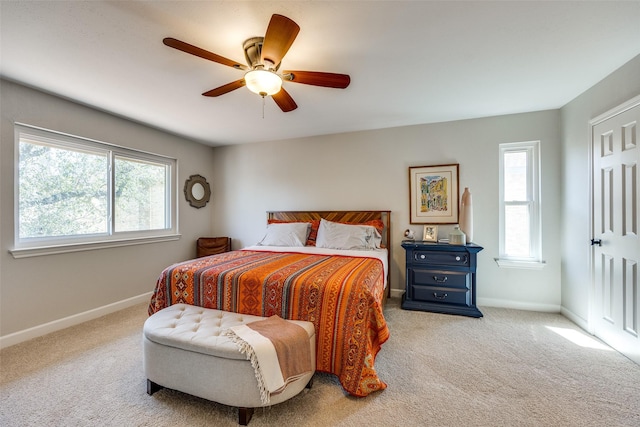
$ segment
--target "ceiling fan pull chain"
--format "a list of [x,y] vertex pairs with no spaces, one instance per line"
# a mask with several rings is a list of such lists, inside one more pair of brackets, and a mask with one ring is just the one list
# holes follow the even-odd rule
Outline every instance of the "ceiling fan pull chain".
[[264,119],[265,102],[265,96],[262,96],[262,119]]

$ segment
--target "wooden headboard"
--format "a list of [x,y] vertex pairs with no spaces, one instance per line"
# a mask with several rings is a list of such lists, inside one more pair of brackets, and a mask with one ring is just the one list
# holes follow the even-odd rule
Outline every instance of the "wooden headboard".
[[[267,211],[267,220],[297,221],[301,222],[324,219],[330,221],[339,222],[362,223],[373,220],[381,220],[384,225],[382,236],[382,243],[387,249],[388,257],[387,264],[390,271],[391,262],[391,242],[390,219],[391,211]],[[387,276],[387,296],[390,296],[391,285],[389,279],[389,273]]]

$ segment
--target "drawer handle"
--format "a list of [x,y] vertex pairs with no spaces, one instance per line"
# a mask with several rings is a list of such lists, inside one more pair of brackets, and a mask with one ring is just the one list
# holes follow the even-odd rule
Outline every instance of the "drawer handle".
[[441,300],[445,299],[448,295],[447,293],[441,294],[436,293],[438,292],[434,292],[433,294],[435,298]]
[[433,278],[435,282],[442,283],[446,282],[448,279],[448,277],[446,276],[441,277],[443,278],[439,278],[439,276],[435,276],[434,274]]

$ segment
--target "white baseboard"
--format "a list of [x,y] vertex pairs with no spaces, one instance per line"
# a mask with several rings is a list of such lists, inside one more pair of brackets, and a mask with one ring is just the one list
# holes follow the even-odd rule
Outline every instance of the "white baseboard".
[[391,292],[391,298],[401,298],[405,291],[404,289],[393,289],[392,287]]
[[[540,304],[517,301],[488,298],[477,298],[477,305],[480,306],[504,308],[516,309],[530,311],[561,313],[561,305],[545,304]],[[404,289],[395,289],[391,288],[391,298],[401,298],[405,291]],[[568,316],[571,320],[574,319]]]
[[484,306],[489,307],[508,308],[522,310],[544,312],[561,313],[561,306],[552,304],[542,304],[499,299],[485,298],[477,298],[477,305],[481,307]]
[[[149,301],[152,292],[147,293],[101,307],[80,313],[21,331],[0,337],[0,349],[4,348],[75,325],[124,309],[137,304]],[[481,306],[518,309],[522,310],[560,313],[575,323],[583,329],[588,330],[588,326],[586,321],[560,305],[527,303],[516,301],[486,298],[479,298],[476,305]],[[395,289],[391,288],[391,298],[401,298],[405,291],[404,289]]]
[[151,299],[152,291],[144,294],[133,297],[114,303],[70,316],[7,335],[0,337],[0,349],[7,347],[35,338],[72,326],[107,315],[140,303],[147,302]]
[[561,314],[565,317],[566,317],[578,326],[584,330],[592,334],[594,332],[590,332],[589,329],[588,321],[577,315],[564,307],[562,307],[561,310]]

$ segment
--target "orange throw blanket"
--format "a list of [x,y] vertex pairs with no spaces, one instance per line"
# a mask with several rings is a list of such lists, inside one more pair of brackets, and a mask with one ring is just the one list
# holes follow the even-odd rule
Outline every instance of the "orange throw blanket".
[[270,402],[270,396],[284,391],[287,385],[312,371],[311,356],[307,332],[300,326],[282,319],[275,315],[267,319],[233,327],[225,331],[224,335],[228,336],[238,347],[241,352],[250,360],[255,371],[261,396],[262,403],[266,405]]

